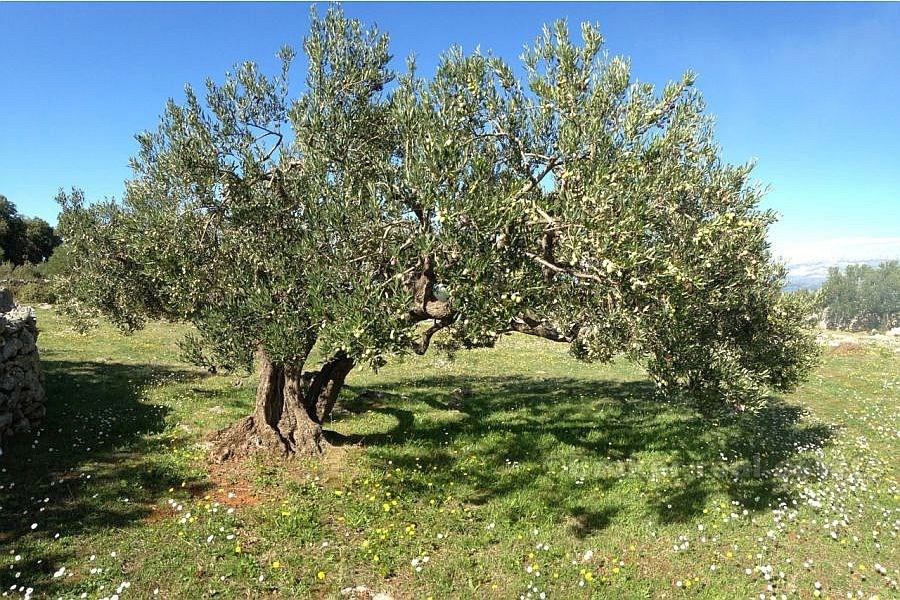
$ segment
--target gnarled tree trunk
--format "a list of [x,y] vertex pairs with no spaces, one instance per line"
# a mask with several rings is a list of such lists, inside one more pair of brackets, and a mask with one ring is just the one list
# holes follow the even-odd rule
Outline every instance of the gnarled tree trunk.
[[[272,362],[261,348],[259,354],[260,379],[253,413],[236,424],[217,433],[213,438],[214,446],[212,457],[220,461],[260,452],[284,456],[321,454],[328,445],[323,435],[322,424],[330,416],[346,377],[354,365],[354,361],[341,351],[326,361],[320,370],[303,372],[301,366]],[[426,352],[435,333],[453,322],[457,316],[448,300],[437,298],[434,293],[435,276],[431,257],[425,257],[420,272],[414,274],[407,282],[415,298],[409,310],[409,316],[414,323],[433,319],[433,325],[424,332],[420,341],[414,349],[419,355]],[[538,316],[527,313],[512,321],[508,330],[533,335],[560,342],[570,342],[577,333],[577,327],[564,334],[543,323]]]
[[303,373],[300,367],[272,362],[263,350],[259,350],[259,381],[253,413],[236,424],[216,433],[213,438],[214,448],[211,456],[218,461],[241,457],[257,452],[262,452],[286,457],[296,455],[319,455],[328,447],[322,432],[322,424],[330,415],[347,375],[354,365],[351,359],[340,353],[327,361],[321,370]]

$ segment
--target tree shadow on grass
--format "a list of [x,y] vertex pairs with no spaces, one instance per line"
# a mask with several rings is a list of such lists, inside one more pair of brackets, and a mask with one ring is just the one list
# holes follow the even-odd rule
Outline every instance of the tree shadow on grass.
[[[25,556],[14,568],[22,574],[14,580],[12,570],[2,569],[0,586],[46,580],[54,568],[73,556],[74,549],[65,542],[70,536],[131,526],[151,515],[151,508],[167,490],[185,482],[184,473],[165,463],[147,462],[146,455],[165,442],[152,436],[165,431],[168,408],[142,401],[142,392],[146,387],[176,381],[183,382],[202,377],[201,373],[148,365],[52,360],[42,360],[47,398],[47,415],[38,432],[11,437],[0,460],[0,551],[6,555],[12,548]],[[188,485],[203,486],[202,482],[188,481]],[[40,589],[40,593],[51,593],[49,589]]]
[[[513,499],[524,490],[539,498],[540,511],[557,521],[568,522],[574,534],[581,538],[606,527],[623,507],[615,500],[640,498],[636,510],[647,513],[661,523],[686,522],[700,514],[710,497],[723,494],[754,511],[791,502],[793,491],[777,474],[785,464],[804,461],[801,451],[821,447],[832,436],[830,427],[801,421],[802,409],[775,398],[759,413],[723,414],[716,417],[705,416],[683,403],[660,400],[649,381],[590,381],[567,378],[524,379],[520,377],[458,378],[442,377],[405,382],[400,386],[415,389],[404,396],[358,390],[355,399],[348,396],[341,406],[350,413],[374,412],[394,416],[398,423],[387,431],[365,436],[331,436],[332,442],[362,444],[370,461],[389,461],[404,470],[427,469],[429,482],[444,489],[464,480],[467,491],[464,501],[476,505],[509,505],[508,518],[518,520]],[[413,496],[429,493],[425,477],[404,480],[402,491]],[[442,411],[446,418],[413,419],[417,403]],[[453,398],[452,388],[472,390],[466,398]],[[610,493],[602,500],[596,490]],[[470,454],[477,454],[477,462],[472,464]]]

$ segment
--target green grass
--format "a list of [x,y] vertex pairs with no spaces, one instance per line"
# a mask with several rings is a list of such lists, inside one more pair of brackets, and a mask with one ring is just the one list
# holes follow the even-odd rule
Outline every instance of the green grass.
[[[591,367],[571,360],[561,346],[521,336],[507,338],[495,349],[396,361],[378,373],[353,372],[328,430],[335,449],[321,462],[264,459],[212,467],[206,462],[205,435],[247,414],[255,391],[253,378],[206,374],[177,360],[178,327],[155,324],[131,338],[104,328],[83,337],[72,332],[49,310],[39,316],[49,415],[38,437],[13,439],[0,459],[0,594],[21,598],[30,587],[34,597],[206,598],[339,597],[341,588],[361,585],[400,598],[642,598],[704,598],[813,597],[817,581],[823,597],[897,597],[900,496],[896,470],[900,431],[900,353],[874,346],[826,351],[822,366],[796,394],[773,400],[765,412],[706,419],[679,403],[659,401],[639,368],[626,362]],[[448,407],[454,388],[470,388],[460,411]]]

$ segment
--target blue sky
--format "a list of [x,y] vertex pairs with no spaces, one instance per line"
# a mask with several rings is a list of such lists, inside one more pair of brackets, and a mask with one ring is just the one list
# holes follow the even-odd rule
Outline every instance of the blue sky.
[[[470,50],[479,44],[513,61],[544,24],[562,16],[574,24],[587,20],[599,23],[611,53],[630,55],[635,78],[661,84],[689,68],[699,73],[698,85],[717,120],[717,135],[728,162],[759,161],[755,176],[772,189],[764,204],[783,214],[770,236],[777,250],[789,260],[900,258],[900,9],[899,3],[422,3],[345,3],[345,11],[390,33],[398,68],[407,54],[416,53],[422,74],[432,71],[438,55],[455,42]],[[0,3],[0,190],[24,213],[56,222],[55,192],[60,187],[81,186],[92,199],[121,196],[129,158],[137,149],[133,134],[154,127],[168,97],[181,100],[186,81],[199,87],[207,76],[218,80],[236,62],[251,59],[274,72],[277,49],[286,42],[298,47],[308,25],[308,3]],[[303,82],[298,63],[293,80]]]

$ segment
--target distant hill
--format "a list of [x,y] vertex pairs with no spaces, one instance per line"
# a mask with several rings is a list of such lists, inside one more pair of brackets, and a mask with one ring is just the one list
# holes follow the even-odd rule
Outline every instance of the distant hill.
[[864,264],[876,267],[883,262],[890,260],[900,260],[900,237],[846,237],[844,238],[824,238],[819,240],[775,245],[775,256],[788,265],[788,283],[784,288],[789,291],[804,288],[814,290],[819,288],[827,278],[829,267],[844,268],[849,265]]
[[829,267],[838,267],[843,268],[851,264],[865,264],[876,267],[887,259],[847,261],[829,262],[825,261],[793,264],[788,265],[789,272],[785,291],[794,291],[801,288],[816,290],[826,281]]

